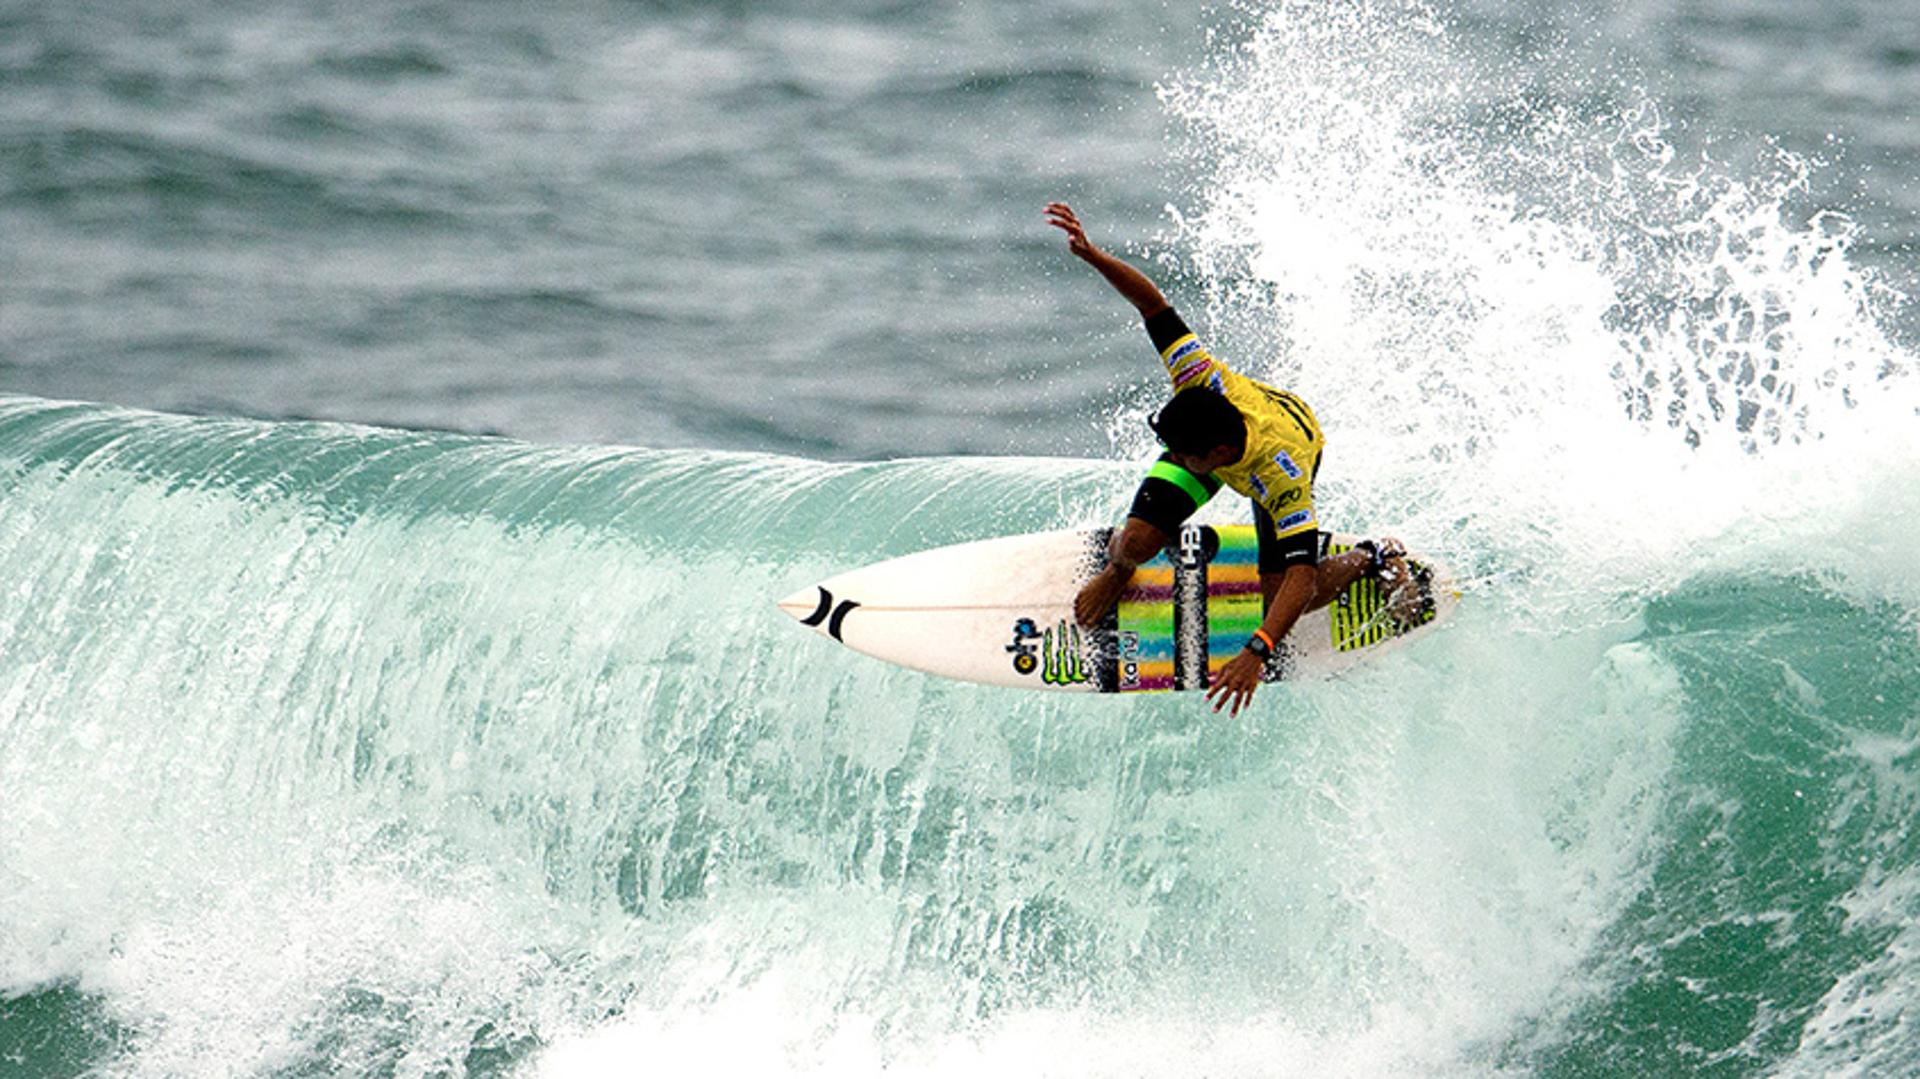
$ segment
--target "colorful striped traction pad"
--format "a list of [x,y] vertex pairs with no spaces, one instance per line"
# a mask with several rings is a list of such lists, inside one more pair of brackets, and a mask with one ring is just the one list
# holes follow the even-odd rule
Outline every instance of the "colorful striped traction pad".
[[[1256,537],[1251,524],[1216,527],[1187,526],[1176,548],[1140,568],[1108,624],[1095,631],[1094,654],[1111,654],[1112,666],[1094,659],[1092,673],[1109,693],[1202,688],[1243,646],[1262,620]],[[1332,650],[1342,652],[1364,649],[1406,632],[1386,611],[1386,598],[1377,579],[1361,579],[1336,600],[1329,611]],[[1411,558],[1408,563],[1424,599],[1416,624],[1431,621],[1437,614],[1431,594],[1432,570]],[[1288,664],[1285,641],[1267,669],[1268,681],[1286,677]],[[1322,557],[1346,553],[1351,546],[1323,541]]]

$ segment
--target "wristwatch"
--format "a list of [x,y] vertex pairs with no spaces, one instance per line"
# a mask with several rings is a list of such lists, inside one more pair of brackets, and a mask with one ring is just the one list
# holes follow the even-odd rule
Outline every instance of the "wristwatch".
[[1263,661],[1267,660],[1271,656],[1273,649],[1272,641],[1266,634],[1264,630],[1256,630],[1245,646],[1246,650],[1250,651]]

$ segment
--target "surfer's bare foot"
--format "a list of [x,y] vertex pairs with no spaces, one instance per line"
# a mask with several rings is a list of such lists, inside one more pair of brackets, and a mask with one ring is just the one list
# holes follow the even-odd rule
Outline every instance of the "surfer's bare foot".
[[1075,598],[1074,609],[1076,619],[1082,626],[1094,626],[1117,607],[1119,597],[1131,575],[1120,573],[1117,567],[1110,565],[1101,570],[1082,587]]
[[1422,611],[1422,596],[1413,574],[1407,564],[1405,547],[1399,540],[1388,537],[1384,537],[1375,544],[1377,574],[1387,601],[1387,611],[1403,628],[1414,625]]

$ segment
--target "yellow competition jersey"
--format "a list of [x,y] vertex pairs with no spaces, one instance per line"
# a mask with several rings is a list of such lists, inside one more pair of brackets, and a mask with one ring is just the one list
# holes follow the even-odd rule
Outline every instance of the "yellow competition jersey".
[[1273,518],[1277,539],[1318,527],[1312,501],[1312,483],[1325,441],[1311,410],[1299,397],[1236,373],[1209,354],[1171,308],[1148,320],[1148,327],[1177,393],[1203,386],[1222,394],[1242,414],[1247,426],[1247,450],[1240,460],[1212,473],[1231,488],[1255,501]]

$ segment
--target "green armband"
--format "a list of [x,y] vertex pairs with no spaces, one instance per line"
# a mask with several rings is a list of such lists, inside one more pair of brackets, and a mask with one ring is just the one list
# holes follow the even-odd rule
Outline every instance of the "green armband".
[[1219,486],[1218,480],[1211,483],[1178,465],[1166,460],[1155,461],[1148,473],[1147,479],[1160,479],[1174,484],[1186,492],[1192,499],[1196,509],[1208,502]]

